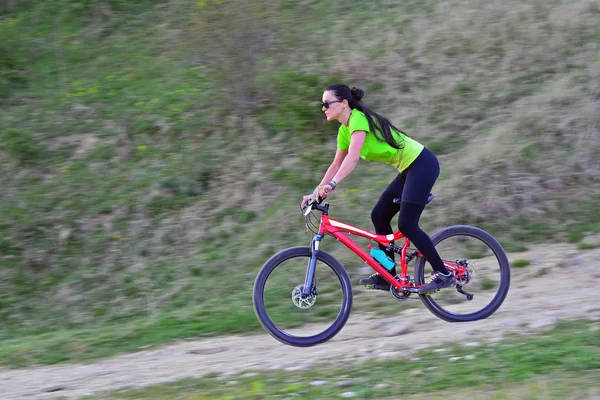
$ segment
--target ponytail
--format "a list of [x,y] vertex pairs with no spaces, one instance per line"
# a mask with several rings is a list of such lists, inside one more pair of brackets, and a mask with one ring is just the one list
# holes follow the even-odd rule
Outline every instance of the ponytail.
[[364,105],[362,101],[364,94],[362,89],[354,87],[350,88],[343,84],[335,84],[328,87],[326,91],[333,91],[336,97],[341,100],[347,100],[351,109],[357,109],[364,114],[368,122],[370,130],[380,142],[384,142],[397,149],[401,149],[404,147],[403,143],[398,143],[391,130],[407,135],[396,127],[386,118],[371,110]]

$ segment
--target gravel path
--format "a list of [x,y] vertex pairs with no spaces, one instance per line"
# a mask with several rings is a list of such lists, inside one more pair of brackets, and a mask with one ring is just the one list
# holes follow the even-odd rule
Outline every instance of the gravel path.
[[[509,254],[509,260],[530,259],[533,263],[525,268],[513,268],[511,287],[506,301],[494,315],[485,320],[461,324],[451,324],[438,319],[421,306],[386,318],[369,319],[354,314],[339,335],[330,341],[310,349],[313,362],[359,362],[371,359],[385,359],[403,357],[420,348],[441,346],[446,342],[463,342],[467,345],[499,340],[505,336],[552,328],[557,321],[585,317],[600,320],[600,248],[588,250],[576,250],[574,246],[565,244],[532,247],[528,252]],[[3,399],[44,399],[57,397],[72,399],[98,392],[139,387],[215,373],[225,377],[246,370],[282,369],[289,370],[307,369],[310,365],[306,360],[306,349],[293,348],[279,343],[265,333],[252,336],[229,336],[177,343],[159,348],[120,356],[88,365],[65,365],[13,370],[0,370],[0,386]]]

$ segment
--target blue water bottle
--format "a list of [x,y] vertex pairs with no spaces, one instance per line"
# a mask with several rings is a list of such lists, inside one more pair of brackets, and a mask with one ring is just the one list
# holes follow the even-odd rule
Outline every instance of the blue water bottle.
[[370,255],[386,269],[386,270],[391,271],[398,264],[390,258],[384,251],[378,248],[374,248],[370,243],[367,247],[370,249]]

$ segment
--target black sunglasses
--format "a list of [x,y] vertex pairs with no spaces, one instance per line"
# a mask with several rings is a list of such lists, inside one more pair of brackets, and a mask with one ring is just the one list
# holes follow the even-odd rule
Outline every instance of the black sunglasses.
[[321,107],[327,109],[329,108],[331,104],[336,103],[343,102],[343,100],[337,100],[333,101],[328,101],[322,102]]

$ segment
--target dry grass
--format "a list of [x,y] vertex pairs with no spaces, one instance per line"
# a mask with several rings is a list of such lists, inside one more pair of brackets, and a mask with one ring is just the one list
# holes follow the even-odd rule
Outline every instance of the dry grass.
[[[455,140],[456,145],[441,149],[442,166],[449,178],[441,180],[435,189],[443,198],[452,199],[442,211],[455,213],[458,218],[477,222],[523,214],[543,217],[559,211],[559,207],[550,200],[578,196],[598,196],[600,164],[600,103],[598,93],[600,50],[597,1],[497,1],[484,2],[453,1],[436,4],[429,12],[415,15],[395,13],[382,24],[363,26],[356,32],[344,29],[345,23],[340,22],[336,31],[345,33],[332,36],[330,45],[335,71],[352,84],[368,86],[376,81],[385,89],[365,98],[427,145]],[[381,57],[368,56],[372,48],[381,48]],[[369,29],[377,34],[364,34]]]

